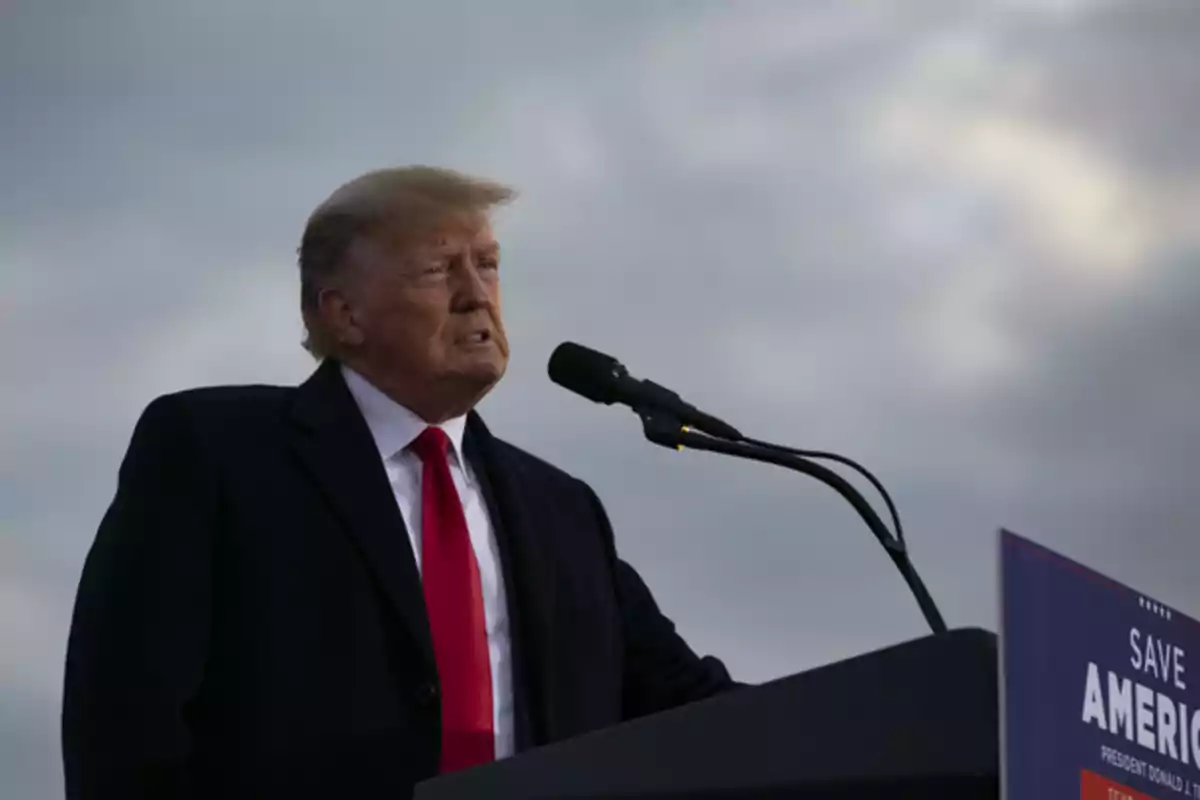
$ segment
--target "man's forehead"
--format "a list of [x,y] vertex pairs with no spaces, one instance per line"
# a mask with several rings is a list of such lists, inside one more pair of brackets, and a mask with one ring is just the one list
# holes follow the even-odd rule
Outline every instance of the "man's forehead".
[[440,228],[434,231],[427,241],[431,246],[439,248],[469,246],[475,249],[495,249],[499,247],[491,225],[489,221],[485,220],[477,225],[451,226]]
[[438,250],[468,247],[475,250],[499,250],[490,219],[484,215],[457,215],[439,219],[428,224],[417,226],[398,224],[388,227],[384,233],[384,238],[390,245],[412,250]]

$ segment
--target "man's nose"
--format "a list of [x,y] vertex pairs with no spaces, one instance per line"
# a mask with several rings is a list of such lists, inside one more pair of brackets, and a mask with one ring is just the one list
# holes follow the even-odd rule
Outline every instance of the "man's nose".
[[475,261],[471,259],[464,259],[457,271],[455,293],[461,303],[472,308],[490,305],[492,301],[492,295],[488,284],[481,273]]

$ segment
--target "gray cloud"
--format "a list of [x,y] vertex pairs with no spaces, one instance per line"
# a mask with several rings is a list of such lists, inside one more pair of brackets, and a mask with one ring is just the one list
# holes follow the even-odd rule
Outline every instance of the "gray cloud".
[[952,623],[995,626],[994,529],[1007,524],[1198,615],[1189,468],[1200,443],[1195,413],[1200,173],[1190,145],[1199,91],[1189,81],[1199,12],[1183,3],[910,3],[638,4],[432,4],[426,8],[363,1],[337,10],[260,1],[182,6],[128,2],[56,13],[49,3],[10,9],[0,48],[0,84],[15,109],[1,157],[8,180],[0,191],[0,255],[11,290],[0,323],[8,380],[1,404],[4,539],[0,540],[0,774],[26,798],[55,796],[57,691],[72,588],[137,413],[154,394],[203,383],[301,381],[312,365],[300,348],[292,254],[304,215],[339,182],[376,165],[430,160],[514,181],[524,197],[504,214],[506,310],[516,349],[510,376],[483,409],[496,430],[590,480],[606,500],[624,550],[697,646],[719,652],[747,680],[768,678],[922,633],[921,619],[883,553],[832,491],[780,471],[648,446],[631,415],[570,398],[544,380],[545,357],[562,338],[592,343],[760,436],[849,453],[877,469],[900,503],[918,563]]

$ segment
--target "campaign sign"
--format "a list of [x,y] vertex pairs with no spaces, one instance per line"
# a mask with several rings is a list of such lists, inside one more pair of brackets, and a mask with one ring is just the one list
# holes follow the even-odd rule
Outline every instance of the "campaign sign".
[[1001,630],[1003,783],[1006,797],[1015,800],[1200,800],[1200,623],[1140,593],[1012,533],[1001,530]]

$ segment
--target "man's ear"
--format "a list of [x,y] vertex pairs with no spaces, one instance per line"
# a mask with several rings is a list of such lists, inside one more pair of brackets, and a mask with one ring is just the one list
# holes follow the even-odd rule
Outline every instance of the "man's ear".
[[350,299],[342,289],[334,287],[320,289],[317,300],[318,313],[325,327],[336,341],[343,345],[356,346],[362,344],[365,334],[359,323],[355,309]]

